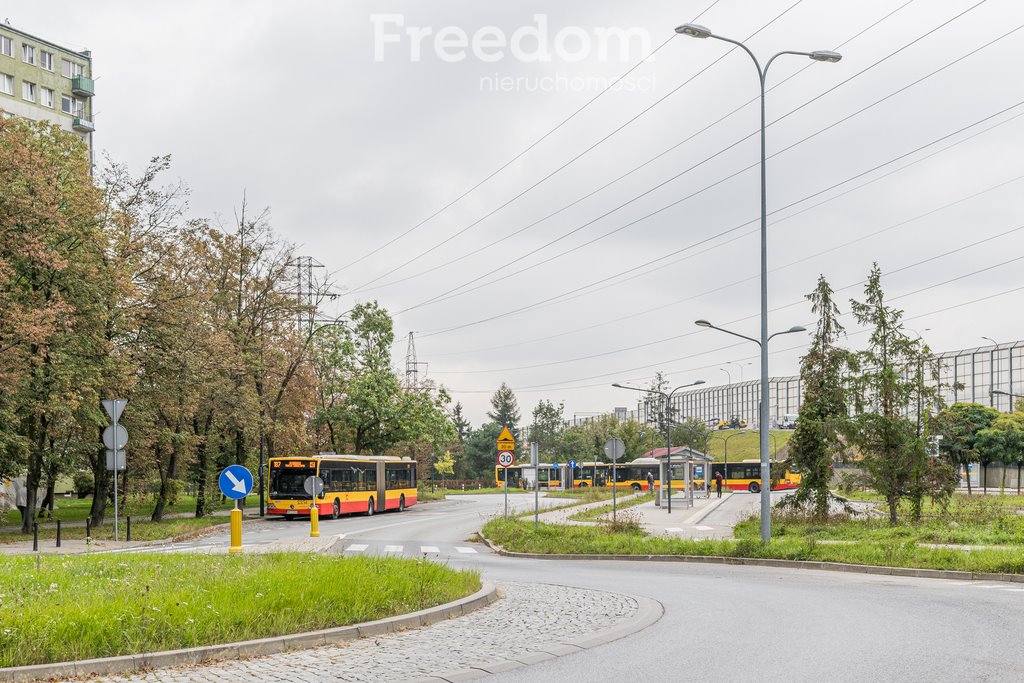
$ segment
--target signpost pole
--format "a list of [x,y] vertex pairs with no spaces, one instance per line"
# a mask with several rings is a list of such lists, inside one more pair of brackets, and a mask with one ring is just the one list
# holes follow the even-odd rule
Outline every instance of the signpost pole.
[[508,469],[506,466],[504,469],[504,515],[507,519],[508,515]]
[[118,450],[119,446],[118,439],[119,414],[115,407],[113,415],[113,441],[114,499],[115,508],[114,517],[114,542],[116,543],[118,539],[118,520],[119,516],[118,493]]
[[[539,446],[538,442],[531,442],[531,460],[534,468],[535,476],[535,530],[539,529]],[[549,491],[550,489],[550,476],[549,478]]]

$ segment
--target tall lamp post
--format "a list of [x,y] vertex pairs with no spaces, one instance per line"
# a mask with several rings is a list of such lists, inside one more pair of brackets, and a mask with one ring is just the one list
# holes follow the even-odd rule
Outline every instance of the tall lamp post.
[[671,514],[671,489],[672,485],[671,452],[671,428],[672,424],[671,415],[671,400],[674,394],[683,389],[699,385],[704,384],[705,380],[697,380],[695,382],[677,387],[668,393],[656,390],[630,386],[617,383],[612,384],[613,387],[638,391],[644,393],[660,395],[665,401],[666,414],[667,458],[667,465],[666,465],[668,477],[667,510],[668,514]]
[[731,428],[732,422],[733,405],[732,400],[732,387],[731,374],[727,368],[719,368],[720,371],[724,372],[727,376],[728,385],[727,388],[727,394],[728,414],[726,418]]
[[769,433],[768,418],[769,412],[767,370],[767,356],[768,342],[776,336],[807,331],[803,326],[794,326],[786,330],[763,336],[764,340],[760,340],[716,326],[706,320],[701,319],[694,322],[698,326],[713,329],[753,342],[761,347],[762,365],[761,394],[761,401],[759,423],[759,441],[760,458],[762,473],[761,492],[761,532],[762,540],[770,541],[770,515],[771,505],[770,496],[771,486]]
[[[985,336],[981,336],[981,338],[990,342],[997,348],[990,352],[990,371],[992,378],[990,382],[990,387],[993,389],[991,393],[993,395],[999,395],[994,389],[999,374],[995,364],[996,359],[998,352],[999,343],[991,337]],[[998,400],[997,398],[993,407],[997,410],[999,410]],[[1010,412],[1013,412],[1013,402],[1011,399],[1010,404]]]
[[[761,347],[761,370],[760,449],[763,470],[762,475],[767,476],[765,471],[768,458],[768,433],[766,429],[768,417],[768,340],[767,249],[766,167],[766,146],[765,87],[767,71],[776,58],[783,55],[798,55],[822,62],[837,62],[843,57],[838,53],[831,51],[818,51],[810,52],[788,51],[778,52],[769,59],[763,68],[751,50],[741,42],[713,34],[708,28],[695,24],[684,24],[674,29],[677,33],[691,37],[703,39],[712,38],[738,46],[750,56],[757,70],[760,83],[760,99],[761,121],[760,133],[761,151],[760,167],[761,173],[761,269],[760,277],[761,287],[761,331],[759,343]],[[770,499],[762,488],[762,540],[770,541]]]
[[1018,393],[1015,393],[1011,391],[996,390],[992,390],[990,394],[997,395],[1007,396],[1010,402],[1010,412],[1013,412],[1014,408],[1014,401],[1022,396]]

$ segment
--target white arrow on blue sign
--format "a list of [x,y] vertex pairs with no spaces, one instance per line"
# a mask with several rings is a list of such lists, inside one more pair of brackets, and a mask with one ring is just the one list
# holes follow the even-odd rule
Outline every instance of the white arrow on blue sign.
[[247,468],[240,465],[230,465],[221,472],[219,479],[219,486],[221,491],[227,498],[234,499],[240,499],[246,496],[252,491],[253,485],[253,477]]
[[570,460],[568,464],[569,467],[574,469],[576,466],[576,461],[574,460]]

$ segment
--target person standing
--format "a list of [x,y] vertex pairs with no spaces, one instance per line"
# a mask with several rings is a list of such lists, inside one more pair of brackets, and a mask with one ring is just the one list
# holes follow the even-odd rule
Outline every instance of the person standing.
[[721,498],[722,494],[723,482],[724,478],[722,472],[718,471],[715,475],[715,485],[718,498]]
[[14,487],[16,502],[16,506],[20,513],[22,525],[25,524],[27,513],[27,489],[24,482],[20,478],[16,478],[12,480],[13,487]]
[[654,483],[655,479],[653,473],[654,472],[648,472],[647,478],[648,486],[648,490],[652,492],[654,491]]

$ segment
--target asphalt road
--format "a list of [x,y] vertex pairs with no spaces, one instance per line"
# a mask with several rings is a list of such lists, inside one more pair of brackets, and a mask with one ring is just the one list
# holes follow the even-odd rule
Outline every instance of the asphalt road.
[[[418,505],[405,512],[323,521],[321,533],[344,534],[339,552],[421,554],[424,547],[438,550],[429,554],[453,566],[478,569],[487,580],[557,584],[646,596],[662,602],[666,614],[657,624],[637,634],[602,647],[493,677],[498,681],[586,681],[831,681],[1023,681],[1024,665],[1020,641],[1024,628],[1024,584],[913,579],[815,571],[631,561],[520,560],[498,556],[466,540],[490,517],[504,511],[501,495],[457,496],[445,502]],[[308,534],[308,523],[277,520],[261,524],[262,531],[247,533],[246,542],[264,543]],[[715,522],[744,511],[746,497],[736,496]],[[533,495],[509,495],[513,509],[532,509]],[[198,543],[227,542],[226,538],[206,539]]]

